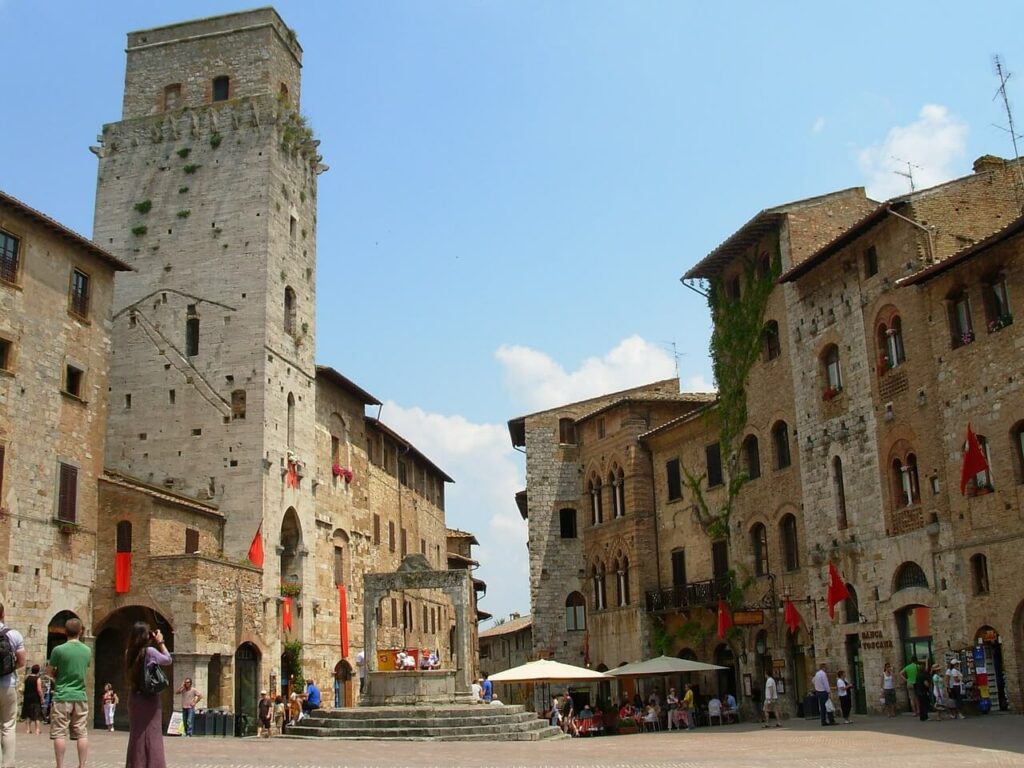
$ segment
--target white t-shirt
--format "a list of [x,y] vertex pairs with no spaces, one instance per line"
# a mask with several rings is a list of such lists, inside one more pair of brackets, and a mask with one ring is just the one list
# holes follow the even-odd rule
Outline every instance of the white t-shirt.
[[358,669],[358,676],[365,679],[366,673],[365,655],[363,651],[360,651],[355,658],[355,663]]
[[482,686],[478,683],[474,682],[471,686],[472,695],[475,702],[479,702],[482,701]]
[[[25,651],[23,635],[14,629],[9,629],[7,636],[10,643],[15,654],[19,651]],[[0,677],[0,688],[8,688],[15,687],[17,682],[17,670],[7,675]],[[5,625],[0,622],[0,629],[4,629]]]
[[948,688],[951,692],[955,690],[958,694],[962,692],[962,685],[963,677],[961,672],[958,667],[953,667],[947,671]]
[[837,682],[836,684],[838,695],[841,697],[848,695],[848,690],[850,686],[846,680],[842,678],[837,678]]
[[770,702],[778,699],[778,691],[776,682],[772,676],[767,676],[764,691],[764,698],[765,702]]

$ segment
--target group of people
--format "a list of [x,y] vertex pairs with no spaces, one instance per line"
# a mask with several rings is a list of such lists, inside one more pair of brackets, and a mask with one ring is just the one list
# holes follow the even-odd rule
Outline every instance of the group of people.
[[493,691],[493,685],[488,676],[485,674],[471,685],[471,691],[473,703],[493,704],[496,700]]
[[[838,725],[835,718],[836,709],[832,697],[832,687],[828,672],[828,662],[822,662],[812,679],[812,684],[818,705],[821,727]],[[851,724],[852,700],[854,685],[847,679],[845,670],[837,670],[835,684],[836,692],[844,724]]]
[[590,734],[603,732],[603,713],[599,707],[591,708],[588,702],[577,712],[574,701],[568,689],[560,698],[557,694],[553,696],[548,716],[550,724],[561,729],[565,733],[572,737],[578,737]]
[[[964,680],[959,661],[955,658],[948,661],[945,669],[937,663],[929,668],[926,658],[912,661],[899,671],[899,677],[907,686],[912,709],[921,721],[928,721],[930,712],[935,712],[936,719],[965,719],[960,710],[964,695]],[[883,697],[889,717],[895,716],[895,682],[891,664],[887,663],[882,675]]]

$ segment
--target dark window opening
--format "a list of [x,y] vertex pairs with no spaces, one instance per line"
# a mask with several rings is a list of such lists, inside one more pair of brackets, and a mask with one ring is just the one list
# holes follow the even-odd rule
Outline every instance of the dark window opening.
[[878,260],[876,246],[869,246],[866,250],[864,256],[864,265],[866,278],[876,275],[878,272]]
[[895,591],[917,587],[928,588],[928,580],[922,568],[916,562],[908,561],[901,565],[897,572],[895,580]]
[[75,397],[81,398],[83,393],[83,386],[84,372],[72,365],[68,364],[65,371],[64,391],[69,394]]
[[227,76],[218,76],[212,80],[212,101],[216,102],[228,100],[230,95],[230,78]]
[[559,444],[576,444],[576,433],[574,420],[570,418],[561,418],[559,421]]
[[395,523],[389,521],[388,526],[388,546],[390,552],[395,552],[396,548]]
[[0,338],[0,370],[8,371],[11,370],[12,358],[12,343],[6,339]]
[[3,231],[0,231],[0,279],[10,283],[16,283],[19,275],[20,257],[20,243],[19,239]]
[[763,358],[766,362],[778,358],[781,354],[781,347],[778,323],[773,320],[767,322],[762,331],[762,354]]
[[769,573],[768,546],[766,528],[763,524],[758,523],[753,526],[750,533],[754,564],[754,570],[755,576],[763,576]]
[[744,441],[742,446],[743,468],[749,480],[758,479],[761,475],[760,461],[759,452],[759,441],[755,435],[749,435]]
[[671,564],[672,586],[683,586],[687,583],[686,576],[686,561],[684,549],[676,549],[671,552]]
[[89,276],[75,268],[72,272],[70,294],[70,308],[72,312],[80,317],[84,318],[88,317],[90,293],[89,292]]
[[984,554],[980,554],[973,555],[970,561],[971,565],[972,583],[973,591],[975,595],[981,595],[986,594],[990,591],[988,570],[987,565],[987,558]]
[[296,296],[295,292],[290,286],[286,286],[284,297],[284,330],[287,335],[295,335],[296,331]]
[[773,428],[772,433],[774,452],[775,450],[775,469],[783,469],[789,467],[791,463],[790,446],[789,442],[788,425],[784,422],[778,422]]
[[677,500],[682,498],[682,491],[680,463],[678,459],[673,459],[666,462],[667,488],[668,501]]
[[576,514],[576,509],[564,508],[559,511],[560,529],[560,537],[564,539],[573,539],[577,537]]
[[231,396],[231,401],[232,419],[245,419],[246,415],[246,391],[240,389],[232,391]]
[[797,523],[795,516],[791,514],[787,514],[782,519],[780,523],[780,534],[782,545],[784,566],[787,572],[795,571],[799,569],[799,557]]
[[199,336],[200,322],[198,317],[188,317],[186,321],[186,356],[194,356],[198,355],[199,349]]
[[200,550],[200,532],[196,529],[186,528],[185,533],[185,554],[197,554]]
[[121,553],[128,553],[132,552],[132,522],[124,520],[118,522],[116,526],[116,552]]
[[722,469],[720,443],[716,443],[706,446],[705,450],[707,466],[708,487],[714,487],[720,485],[724,482]]

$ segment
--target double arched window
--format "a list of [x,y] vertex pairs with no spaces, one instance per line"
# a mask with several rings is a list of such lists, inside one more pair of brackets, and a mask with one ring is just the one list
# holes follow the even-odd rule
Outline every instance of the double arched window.
[[908,446],[898,446],[894,452],[890,461],[890,481],[895,508],[903,508],[914,506],[920,502],[920,491],[916,453]]
[[625,497],[624,474],[622,469],[616,467],[609,473],[609,483],[612,487],[613,501],[613,512],[614,518],[619,518],[625,516]]
[[591,577],[593,583],[594,609],[599,610],[605,609],[607,604],[606,593],[606,573],[604,564],[601,563],[596,565],[592,566]]
[[769,563],[768,546],[766,528],[762,523],[758,523],[751,527],[750,534],[754,565],[754,572],[755,576],[762,576],[766,575],[770,572]]
[[614,569],[617,577],[616,586],[617,605],[621,607],[626,606],[630,604],[629,563],[628,557],[622,556],[621,559],[617,559],[614,564]]
[[876,339],[879,357],[878,370],[882,373],[897,367],[903,363],[906,359],[904,344],[902,334],[902,322],[899,314],[893,314],[878,324]]
[[602,483],[600,477],[594,473],[588,483],[588,492],[591,498],[592,525],[596,525],[603,522],[603,512]]

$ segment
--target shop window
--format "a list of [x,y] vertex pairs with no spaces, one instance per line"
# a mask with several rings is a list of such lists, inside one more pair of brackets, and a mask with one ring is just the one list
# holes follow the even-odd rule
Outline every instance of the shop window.
[[672,459],[666,462],[667,497],[669,501],[677,500],[682,498],[682,494],[681,471],[679,459]]
[[575,421],[571,418],[561,418],[559,421],[559,443],[565,445],[576,444],[576,434]]
[[777,359],[781,354],[781,348],[778,323],[772,319],[766,323],[762,331],[762,357],[765,362]]
[[560,537],[564,539],[572,539],[577,538],[576,513],[576,509],[564,508],[559,511],[560,529]]
[[769,568],[768,547],[766,528],[763,524],[757,523],[751,529],[750,534],[754,565],[754,570],[755,576],[762,576],[766,575],[770,572]]
[[912,561],[907,561],[900,566],[897,570],[894,582],[894,591],[899,591],[911,588],[928,588],[928,580],[922,568],[916,563]]
[[778,470],[788,468],[791,464],[791,460],[789,438],[788,425],[783,421],[779,421],[772,427],[772,439],[775,457],[775,468]]
[[566,598],[565,605],[565,625],[566,631],[582,631],[586,629],[585,603],[582,593],[577,592],[573,592]]
[[723,478],[720,443],[715,443],[705,447],[708,486],[711,487],[722,485],[724,481]]
[[982,284],[982,292],[986,317],[987,328],[990,333],[1000,330],[1013,323],[1013,317],[1010,305],[1008,288],[1006,278],[1001,272],[985,279]]
[[787,572],[797,571],[800,567],[797,522],[796,517],[792,514],[786,514],[781,520],[779,525],[782,548],[784,567]]
[[754,435],[748,435],[744,440],[742,446],[743,469],[748,479],[748,480],[758,479],[761,475],[758,438]]
[[989,593],[989,579],[987,563],[987,557],[981,553],[973,555],[970,560],[973,592],[976,595],[983,595]]
[[947,298],[948,320],[952,347],[957,348],[972,343],[975,339],[972,320],[970,302],[966,287],[959,287],[950,293]]

